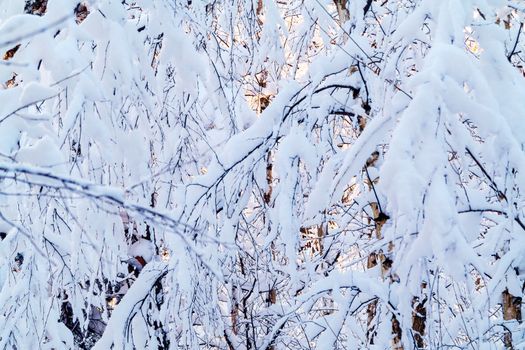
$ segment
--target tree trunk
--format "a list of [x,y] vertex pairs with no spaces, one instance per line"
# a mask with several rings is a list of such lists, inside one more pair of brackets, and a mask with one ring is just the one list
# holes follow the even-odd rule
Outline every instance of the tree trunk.
[[[383,279],[388,277],[392,283],[394,277],[389,275],[392,264],[392,260],[384,254],[382,250],[370,253],[367,262],[367,268],[371,269],[381,263],[381,274]],[[372,210],[373,218],[375,225],[375,238],[378,240],[382,239],[382,235],[381,231],[383,226],[390,217],[384,213],[379,202],[371,202],[370,206]],[[368,305],[367,310],[367,337],[372,345],[374,342],[374,338],[377,332],[373,323],[376,316],[378,300],[375,300]],[[393,314],[391,319],[392,323],[392,349],[397,350],[404,350],[401,342],[402,330],[396,316]],[[367,175],[369,189],[375,192],[374,185],[379,179],[372,180],[369,176],[367,168],[375,164],[379,158],[379,152],[375,151],[368,159],[365,166],[365,171]],[[388,249],[390,254],[394,247],[394,246],[391,242]]]
[[[506,289],[502,294],[502,301],[503,319],[506,321],[516,320],[520,323],[522,322],[522,318],[521,309],[522,298],[514,296]],[[512,338],[512,334],[508,329],[504,335],[504,344],[507,349],[515,349],[513,343]]]
[[346,9],[346,4],[347,0],[334,0],[334,3],[336,7],[338,15],[339,23],[342,24],[346,22],[349,18],[349,12],[347,8]]
[[[425,304],[427,300],[426,298],[420,301],[418,297],[414,297],[412,303],[413,307],[412,318],[412,327],[415,344],[418,348],[424,348],[424,341],[423,337],[425,333],[426,325],[426,309]],[[426,284],[424,283],[421,288],[425,288]]]

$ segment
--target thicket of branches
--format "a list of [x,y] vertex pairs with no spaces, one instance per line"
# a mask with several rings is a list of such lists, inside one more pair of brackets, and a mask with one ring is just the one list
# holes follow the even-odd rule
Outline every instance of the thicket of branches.
[[0,161],[0,348],[27,349],[349,349],[518,349],[525,346],[521,309],[525,271],[525,153],[524,6],[520,0],[351,0],[169,0],[113,1],[23,0],[2,2],[0,21]]

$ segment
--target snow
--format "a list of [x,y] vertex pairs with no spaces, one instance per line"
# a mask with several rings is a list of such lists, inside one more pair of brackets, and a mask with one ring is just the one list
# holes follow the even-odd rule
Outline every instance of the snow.
[[[223,2],[143,0],[132,3],[112,0],[86,1],[86,19],[74,17],[75,2],[54,0],[43,6],[8,1],[0,10],[0,42],[5,54],[0,64],[0,233],[0,287],[0,348],[70,349],[81,346],[98,349],[186,348],[285,349],[390,349],[395,336],[405,348],[441,348],[449,346],[499,350],[510,336],[518,349],[525,334],[515,315],[519,309],[502,301],[504,291],[521,298],[524,279],[525,109],[523,6],[515,1],[321,1],[285,2],[276,0]],[[414,321],[416,300],[424,303],[425,330],[418,341]],[[349,19],[341,18],[343,2],[349,11]]]

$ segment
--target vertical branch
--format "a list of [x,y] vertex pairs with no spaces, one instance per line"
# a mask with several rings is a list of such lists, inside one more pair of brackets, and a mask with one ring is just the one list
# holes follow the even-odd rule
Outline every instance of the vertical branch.
[[269,205],[271,200],[272,192],[273,172],[273,165],[271,162],[271,152],[268,152],[267,156],[266,175],[266,179],[268,187],[268,191],[264,193],[263,197],[265,204]]
[[[230,315],[231,322],[232,328],[232,333],[235,335],[239,334],[238,333],[238,320],[239,304],[237,298],[237,287],[233,284],[232,291],[232,305]],[[242,261],[241,264],[242,266]]]
[[[264,202],[269,206],[271,202],[272,193],[273,171],[273,164],[271,161],[271,152],[268,152],[267,156],[266,177],[268,189],[264,196]],[[269,307],[275,304],[277,299],[277,291],[274,284],[269,287],[267,301],[267,306]],[[272,252],[271,256],[273,261],[275,258],[275,252],[274,254],[275,247],[272,241],[271,248]],[[270,345],[267,350],[274,350],[274,345]]]

